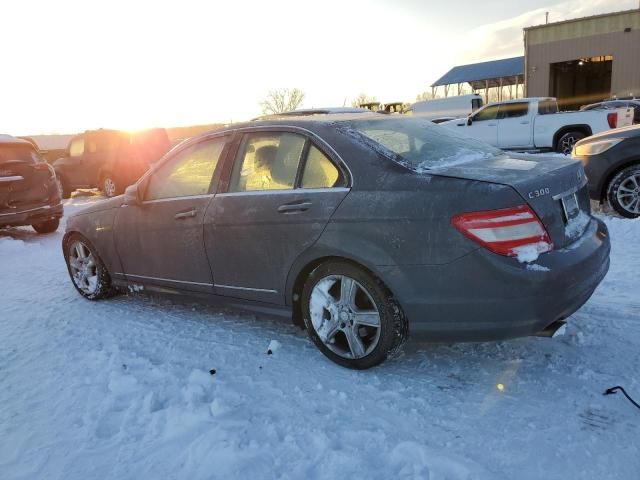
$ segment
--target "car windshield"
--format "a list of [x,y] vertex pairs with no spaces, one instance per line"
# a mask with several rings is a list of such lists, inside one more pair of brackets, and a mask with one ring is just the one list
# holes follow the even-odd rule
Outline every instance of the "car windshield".
[[432,123],[427,120],[414,117],[394,116],[389,118],[379,119],[356,120],[347,122],[348,130],[357,132],[366,143],[380,153],[418,173],[433,169],[456,165],[476,160],[494,158],[502,154],[500,150],[489,145]]
[[3,162],[13,160],[19,160],[31,163],[36,163],[40,161],[39,155],[33,148],[31,145],[21,144],[6,144],[4,145],[0,145],[0,162]]

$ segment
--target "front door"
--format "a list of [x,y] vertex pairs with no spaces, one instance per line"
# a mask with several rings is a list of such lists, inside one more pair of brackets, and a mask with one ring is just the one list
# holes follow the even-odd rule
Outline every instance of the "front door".
[[215,273],[215,290],[217,294],[239,298],[278,304],[284,304],[286,296],[284,289],[289,271],[296,258],[318,239],[336,208],[348,193],[346,174],[336,158],[332,158],[309,139],[300,134],[288,132],[263,132],[245,133],[235,159],[229,182],[228,192],[217,194],[209,207],[205,220],[205,238],[208,254]]
[[465,132],[472,137],[490,144],[496,146],[498,145],[498,122],[497,118],[498,110],[498,105],[494,106],[489,106],[482,109],[472,116],[472,121],[471,125],[467,126]]
[[211,200],[215,186],[214,174],[226,144],[226,136],[212,139],[207,139],[179,150],[156,168],[138,184],[144,195],[140,205],[120,207],[115,223],[116,246],[127,280],[131,283],[148,283],[189,290],[212,292],[213,276],[205,253],[203,235],[203,218],[208,205]]

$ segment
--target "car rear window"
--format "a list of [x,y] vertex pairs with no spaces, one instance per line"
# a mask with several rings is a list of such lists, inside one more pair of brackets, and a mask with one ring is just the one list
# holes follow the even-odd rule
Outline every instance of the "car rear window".
[[391,159],[419,173],[436,168],[455,165],[485,158],[493,158],[503,153],[498,149],[445,127],[434,124],[427,120],[414,117],[394,116],[389,118],[361,120],[355,120],[348,122],[342,127],[346,133],[355,132],[367,145]]
[[39,155],[30,145],[12,144],[7,144],[3,145],[0,145],[0,162],[3,162],[11,160],[19,160],[31,163],[36,163],[42,161]]

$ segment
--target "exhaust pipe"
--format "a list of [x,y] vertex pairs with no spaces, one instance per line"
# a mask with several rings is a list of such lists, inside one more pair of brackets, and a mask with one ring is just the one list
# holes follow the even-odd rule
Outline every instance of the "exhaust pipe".
[[556,320],[545,328],[545,329],[533,335],[534,336],[541,337],[554,338],[560,336],[564,334],[566,330],[566,322],[563,320]]

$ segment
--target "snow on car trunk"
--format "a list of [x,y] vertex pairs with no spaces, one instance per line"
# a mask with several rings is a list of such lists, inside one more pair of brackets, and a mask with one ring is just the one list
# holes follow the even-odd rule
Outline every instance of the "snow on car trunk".
[[[367,372],[342,369],[321,355],[301,331],[285,321],[217,310],[206,306],[138,295],[120,296],[101,302],[87,302],[73,290],[60,250],[61,232],[39,237],[23,227],[0,231],[0,475],[1,479],[85,480],[90,479],[187,478],[191,480],[219,478],[422,478],[460,480],[505,479],[540,480],[636,478],[640,467],[639,413],[620,395],[602,397],[604,389],[621,383],[636,398],[640,393],[640,309],[638,287],[640,221],[605,218],[612,238],[611,270],[590,301],[570,318],[566,336],[554,339],[531,338],[479,344],[433,345],[416,339],[406,345],[403,356]],[[75,198],[64,206],[69,213],[94,200]],[[281,344],[268,356],[271,341]]]

